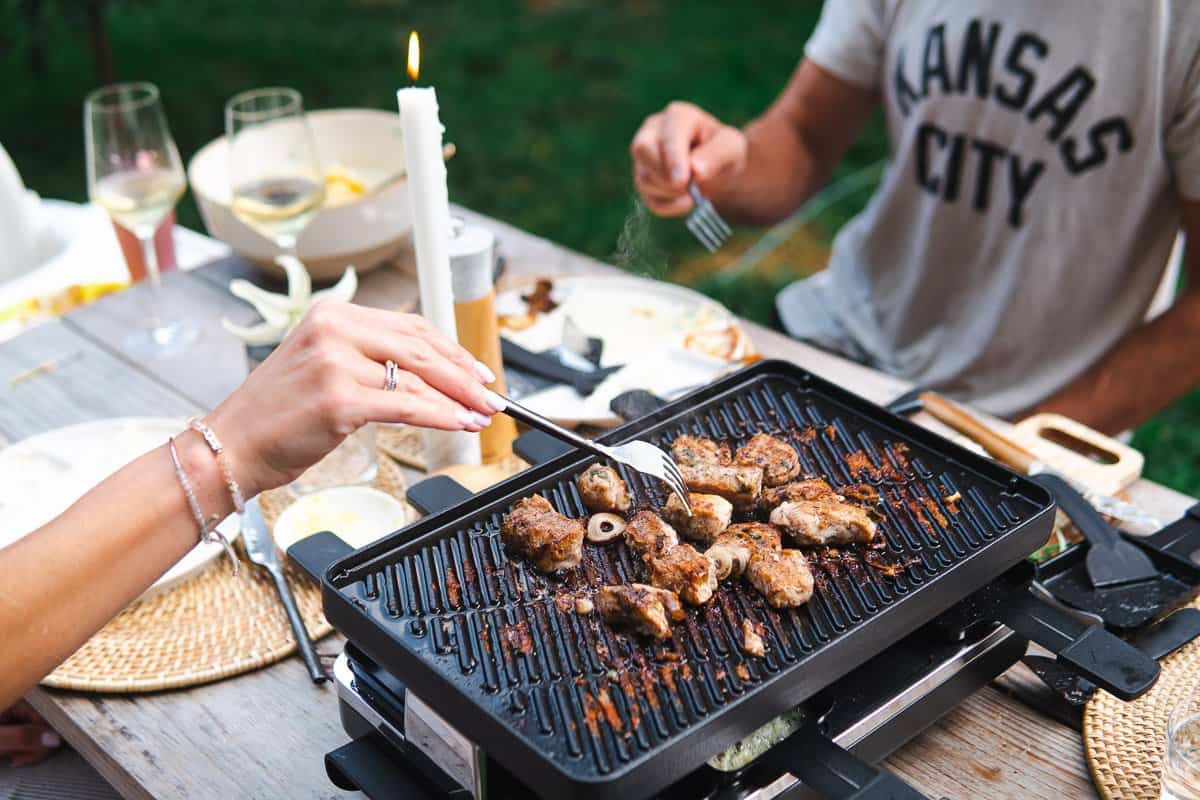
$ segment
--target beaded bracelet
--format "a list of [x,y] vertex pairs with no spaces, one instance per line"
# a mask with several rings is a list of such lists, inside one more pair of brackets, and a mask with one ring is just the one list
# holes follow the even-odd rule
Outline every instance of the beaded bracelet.
[[222,545],[231,562],[234,576],[238,574],[239,564],[236,554],[228,540],[219,530],[212,529],[204,516],[178,454],[174,437],[169,437],[169,450],[177,478],[184,492],[190,509],[198,527],[200,541],[207,543],[217,542]]
[[188,427],[199,432],[215,457],[229,492],[236,511],[240,515],[245,513],[245,502],[239,486],[234,476],[228,459],[221,444],[214,431],[200,419],[194,418],[188,420]]

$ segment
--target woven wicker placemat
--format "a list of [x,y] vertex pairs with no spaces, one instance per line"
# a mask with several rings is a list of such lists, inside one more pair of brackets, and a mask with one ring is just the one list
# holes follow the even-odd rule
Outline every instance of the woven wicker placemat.
[[[1154,687],[1139,699],[1127,703],[1104,691],[1098,691],[1085,708],[1083,727],[1085,749],[1091,773],[1099,794],[1106,800],[1157,800],[1160,796],[1163,761],[1168,718],[1173,706],[1200,687],[1200,640],[1190,643],[1162,661],[1161,673]],[[1190,605],[1200,608],[1200,599]]]
[[[236,578],[227,559],[216,560],[202,574],[167,592],[128,607],[41,682],[49,687],[97,692],[143,692],[188,687],[262,668],[294,653],[296,644],[273,582],[266,571],[248,562],[239,544],[242,566]],[[288,562],[287,577],[311,637],[316,640],[332,630],[323,615],[319,587]],[[406,483],[402,470],[388,457],[381,456],[375,486],[403,501]],[[295,498],[286,487],[259,496],[263,514],[269,526]]]
[[421,429],[407,425],[395,424],[376,424],[376,442],[378,449],[397,461],[417,470],[425,471],[427,462],[424,453],[424,436]]

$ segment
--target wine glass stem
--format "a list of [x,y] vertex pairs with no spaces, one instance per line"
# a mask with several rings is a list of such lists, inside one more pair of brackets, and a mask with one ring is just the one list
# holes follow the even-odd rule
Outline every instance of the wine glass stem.
[[151,329],[157,331],[163,327],[161,278],[155,243],[155,230],[139,229],[136,234],[142,249],[147,275],[150,283],[147,308]]

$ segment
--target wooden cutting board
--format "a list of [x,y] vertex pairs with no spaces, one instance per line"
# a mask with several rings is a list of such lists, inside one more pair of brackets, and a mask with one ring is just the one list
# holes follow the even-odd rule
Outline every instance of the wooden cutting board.
[[1128,445],[1059,414],[1041,413],[1022,420],[1007,434],[1009,438],[1035,453],[1039,458],[1062,472],[1083,482],[1096,491],[1105,494],[1115,494],[1140,478],[1144,463],[1142,454]]

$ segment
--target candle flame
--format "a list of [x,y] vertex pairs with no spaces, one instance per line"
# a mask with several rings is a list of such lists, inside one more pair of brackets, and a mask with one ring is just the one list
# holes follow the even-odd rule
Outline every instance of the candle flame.
[[415,83],[419,75],[420,61],[420,51],[419,38],[417,33],[414,29],[410,34],[408,45],[407,70],[410,79]]

